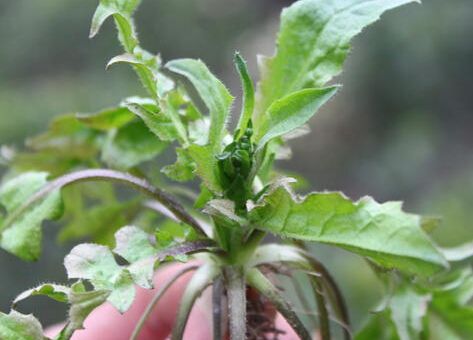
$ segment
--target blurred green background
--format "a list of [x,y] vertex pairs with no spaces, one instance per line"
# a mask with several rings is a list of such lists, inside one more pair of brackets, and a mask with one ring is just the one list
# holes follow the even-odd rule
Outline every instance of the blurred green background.
[[[354,47],[344,73],[336,81],[344,84],[343,90],[311,123],[313,133],[292,143],[293,159],[279,164],[284,169],[301,173],[318,190],[341,190],[354,199],[369,194],[380,200],[403,200],[408,211],[443,216],[443,226],[433,233],[440,245],[456,245],[473,238],[473,153],[473,22],[473,3],[469,0],[425,0],[423,5],[410,5],[390,13],[354,41]],[[90,18],[97,4],[97,0],[0,0],[0,144],[21,149],[24,139],[43,130],[52,116],[69,112],[91,112],[117,103],[122,97],[143,93],[133,73],[126,67],[116,66],[105,72],[104,67],[109,58],[121,53],[112,24],[108,22],[95,40],[87,39]],[[272,0],[145,0],[137,14],[138,30],[144,46],[154,52],[160,52],[165,60],[180,57],[202,58],[224,81],[236,95],[240,95],[239,82],[232,66],[232,53],[239,49],[247,59],[256,78],[256,53],[272,54],[280,10],[292,1]],[[43,258],[37,264],[24,263],[4,252],[0,252],[0,309],[6,312],[14,295],[42,281],[65,281],[62,258],[72,246],[55,244],[56,226],[47,227]],[[317,245],[313,247],[316,254],[327,262],[348,297],[352,317],[358,327],[380,296],[382,290],[367,265],[356,256]],[[64,316],[62,307],[37,297],[33,304],[22,304],[22,310],[36,312],[44,323],[56,322]]]

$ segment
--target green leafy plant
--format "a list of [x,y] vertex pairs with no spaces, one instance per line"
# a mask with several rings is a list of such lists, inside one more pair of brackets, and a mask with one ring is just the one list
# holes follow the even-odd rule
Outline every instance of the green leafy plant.
[[[228,128],[234,97],[200,60],[180,59],[163,63],[160,57],[144,50],[140,45],[132,17],[140,0],[101,0],[93,17],[90,37],[95,36],[108,17],[114,20],[125,53],[110,60],[107,67],[124,62],[134,69],[147,92],[147,97],[128,97],[115,107],[92,114],[70,114],[56,118],[45,133],[27,141],[27,150],[12,155],[5,161],[10,166],[0,189],[0,247],[29,262],[40,257],[43,221],[61,219],[65,224],[58,237],[63,241],[91,237],[96,243],[78,244],[63,261],[72,285],[43,284],[18,295],[9,314],[0,313],[0,339],[45,339],[41,325],[35,317],[15,311],[19,302],[32,296],[43,295],[69,305],[68,321],[56,340],[70,339],[93,309],[108,301],[123,314],[134,301],[135,285],[151,289],[154,272],[164,263],[199,258],[198,265],[187,267],[158,293],[130,337],[137,340],[142,326],[156,302],[178,277],[188,271],[195,271],[182,297],[172,338],[181,339],[191,310],[196,300],[207,287],[214,286],[214,339],[262,338],[266,335],[247,333],[247,312],[256,303],[273,305],[289,323],[301,339],[310,339],[312,333],[272,279],[274,275],[301,272],[308,278],[318,310],[317,328],[322,338],[391,339],[473,339],[473,309],[469,303],[473,295],[473,272],[463,263],[473,255],[471,244],[455,249],[443,249],[435,245],[427,233],[438,225],[438,219],[403,212],[401,202],[379,203],[369,196],[354,202],[340,192],[314,192],[302,197],[295,192],[293,178],[286,177],[273,166],[288,138],[302,136],[311,117],[335,95],[339,87],[326,84],[340,73],[350,48],[350,40],[388,10],[409,3],[414,0],[299,0],[283,11],[275,56],[259,58],[260,78],[256,91],[243,57],[236,52],[234,61],[242,86],[242,108],[233,133]],[[305,243],[310,241],[339,247],[364,257],[387,287],[386,298],[364,328],[354,335],[342,293],[326,267],[306,250]],[[156,157],[175,145],[176,163],[157,169]],[[142,193],[134,197],[119,200],[117,185],[128,187]],[[172,182],[189,182],[200,183],[200,194]],[[228,307],[229,325],[221,325],[221,315]],[[264,242],[267,235],[280,237],[280,243]],[[337,320],[340,331],[329,320]]]

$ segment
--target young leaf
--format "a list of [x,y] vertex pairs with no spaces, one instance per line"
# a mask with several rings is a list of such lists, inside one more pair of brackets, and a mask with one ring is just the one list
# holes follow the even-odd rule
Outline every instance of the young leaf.
[[242,109],[237,127],[240,132],[237,138],[242,136],[252,116],[254,110],[255,100],[254,87],[253,82],[250,76],[248,71],[246,62],[237,51],[234,60],[235,66],[239,74],[241,80],[243,93]]
[[23,209],[23,205],[47,183],[47,173],[40,173],[30,172],[18,176],[3,184],[0,188],[0,203],[6,208],[7,214],[0,228],[1,236],[0,245],[4,249],[12,253],[25,260],[31,261],[39,258],[41,251],[41,244],[42,238],[41,225],[44,220],[50,220],[58,218],[62,213],[62,203],[59,190],[54,190],[47,195],[42,201],[27,209]]
[[8,315],[0,312],[0,339],[5,340],[41,340],[46,339],[43,334],[43,330],[41,325],[39,321],[31,315],[24,315],[15,311],[11,311]]
[[183,182],[192,180],[195,176],[194,172],[195,170],[195,165],[193,160],[188,154],[186,150],[181,148],[176,148],[177,158],[176,162],[174,164],[166,166],[161,170],[166,176],[173,180]]
[[154,270],[154,265],[157,260],[156,256],[157,250],[150,242],[150,236],[142,230],[136,227],[128,226],[121,229],[115,234],[116,241],[116,245],[114,252],[122,257],[131,264],[128,268],[135,282],[139,285],[145,288],[152,288],[152,278]]
[[261,229],[269,231],[277,235],[308,241],[320,242],[334,245],[370,258],[375,262],[387,268],[396,268],[412,274],[430,275],[448,266],[447,262],[421,229],[421,217],[403,212],[401,202],[390,202],[381,204],[368,197],[363,198],[357,202],[353,202],[340,193],[334,192],[313,193],[300,200],[292,195],[287,188],[279,188],[263,197],[261,202],[250,213],[251,218]]
[[110,292],[106,290],[100,290],[86,291],[82,283],[79,281],[71,286],[68,299],[70,306],[68,314],[68,321],[65,327],[55,339],[56,340],[69,340],[75,331],[84,328],[83,324],[88,315],[96,308],[105,302],[110,294]]
[[153,55],[135,46],[133,53],[127,53],[114,57],[108,62],[106,67],[107,69],[111,66],[118,63],[123,63],[131,65],[137,74],[143,85],[150,95],[154,98],[158,95],[158,77],[160,65],[160,61],[159,57]]
[[209,146],[192,145],[187,149],[189,154],[195,163],[196,168],[195,172],[198,174],[210,191],[217,193],[221,193],[222,189],[220,183],[216,174],[217,168],[217,161],[216,157],[212,153],[212,148]]
[[171,119],[164,115],[163,111],[153,112],[144,107],[144,106],[137,103],[127,101],[125,104],[128,109],[143,120],[143,121],[152,133],[156,135],[157,137],[163,141],[167,141],[171,142],[178,138],[178,134],[176,128],[173,123]]
[[350,49],[350,40],[364,28],[377,20],[383,12],[416,0],[386,0],[382,1],[364,0],[334,0],[330,1],[308,0],[302,0],[296,2],[282,13],[280,30],[277,41],[277,50],[274,57],[261,59],[260,64],[261,80],[258,91],[257,115],[254,125],[258,126],[267,108],[275,101],[291,93],[307,87],[320,87],[325,85],[328,81],[341,72],[343,64]]
[[132,277],[129,271],[125,268],[118,265],[115,260],[111,252],[107,247],[93,244],[82,244],[73,248],[69,254],[65,257],[64,264],[70,279],[88,279],[97,290],[106,290],[111,292],[107,300],[115,306],[122,313],[126,311],[131,305],[135,296],[135,290]]
[[116,130],[111,131],[109,134],[102,151],[102,158],[110,167],[122,170],[127,170],[136,166],[143,162],[151,160],[162,152],[166,148],[168,144],[159,140],[155,135],[151,133],[144,123],[140,121],[134,121]]
[[90,32],[90,37],[93,38],[99,31],[106,19],[113,15],[119,32],[119,37],[126,51],[131,53],[138,44],[131,17],[141,1],[142,0],[101,0],[96,10],[93,17]]
[[25,291],[19,295],[15,298],[12,304],[14,306],[21,301],[33,296],[41,295],[42,296],[46,296],[59,302],[63,302],[64,303],[68,302],[68,297],[70,292],[70,288],[66,286],[54,284],[43,284],[39,286]]
[[211,121],[211,125],[209,135],[209,143],[214,151],[219,152],[221,148],[221,142],[225,133],[225,127],[229,113],[233,98],[226,88],[209,70],[202,61],[190,59],[181,59],[168,62],[166,66],[169,70],[186,78],[194,87],[209,110]]
[[267,118],[262,126],[257,131],[256,140],[258,143],[258,149],[260,149],[269,141],[274,138],[281,136],[294,130],[304,125],[318,110],[324,104],[336,93],[338,87],[329,87],[320,89],[306,89],[293,93],[288,96],[274,102],[267,110]]

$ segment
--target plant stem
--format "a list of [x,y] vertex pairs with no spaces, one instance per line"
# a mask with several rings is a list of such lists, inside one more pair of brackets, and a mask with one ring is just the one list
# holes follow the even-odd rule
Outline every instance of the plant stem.
[[156,294],[153,298],[140,318],[129,340],[137,340],[140,333],[146,321],[151,314],[157,303],[167,290],[182,276],[186,273],[192,271],[196,270],[199,266],[190,266],[184,268],[176,273],[171,279],[167,281],[164,285]]
[[322,340],[331,340],[330,330],[329,317],[325,299],[324,295],[323,286],[319,278],[313,277],[311,280],[317,303],[317,307],[319,312],[319,324],[321,335]]
[[[295,291],[297,297],[302,306],[306,311],[310,311],[312,309],[310,305],[309,306],[309,302],[304,295],[304,292],[302,287],[299,281],[295,278],[294,277],[291,281]],[[316,323],[311,316],[310,321],[310,326],[316,328]]]
[[99,180],[114,181],[126,184],[148,195],[162,204],[167,208],[181,221],[192,227],[201,235],[206,235],[204,230],[200,225],[185,209],[176,199],[163,191],[155,187],[145,180],[119,171],[103,169],[89,169],[71,173],[58,178],[49,183],[31,197],[4,222],[3,228],[6,229],[15,218],[20,215],[31,206],[48,194],[55,190],[57,190],[74,183]]
[[226,283],[227,287],[230,325],[230,340],[244,340],[246,337],[246,320],[247,322],[246,313],[246,287],[243,272],[243,268],[232,266],[225,269],[226,277]]
[[351,333],[351,329],[349,316],[348,311],[345,300],[341,291],[336,282],[324,265],[313,257],[308,257],[309,260],[316,271],[319,272],[332,291],[334,299],[333,303],[334,307],[337,311],[341,320],[341,324],[343,325],[344,335],[344,339],[348,340],[352,338]]
[[254,267],[248,272],[246,277],[249,284],[257,290],[268,299],[272,303],[288,322],[302,340],[311,340],[311,336],[293,309],[276,288],[263,273]]
[[[333,294],[332,304],[337,313],[341,319],[341,324],[343,325],[344,337],[345,340],[348,340],[352,338],[351,333],[350,321],[348,311],[345,300],[341,291],[336,282],[330,273],[325,266],[308,252],[305,246],[302,242],[295,242],[304,252],[305,257],[310,263],[314,270],[320,274],[330,289]],[[328,295],[332,298],[332,294]]]
[[213,340],[223,340],[222,329],[222,299],[224,291],[223,286],[222,277],[217,277],[214,281],[212,288],[212,303],[213,309],[212,307],[213,325]]

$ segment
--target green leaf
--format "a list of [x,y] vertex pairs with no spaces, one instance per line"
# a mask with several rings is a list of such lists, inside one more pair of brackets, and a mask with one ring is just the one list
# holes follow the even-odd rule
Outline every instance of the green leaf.
[[295,197],[285,188],[281,187],[263,196],[262,200],[250,213],[251,218],[260,228],[281,236],[302,240],[320,242],[334,245],[367,257],[382,266],[389,268],[396,268],[413,274],[430,275],[448,266],[446,261],[421,228],[421,218],[416,215],[406,213],[402,211],[402,204],[398,202],[378,203],[369,197],[365,197],[354,203],[339,192],[313,193],[302,199]]
[[302,0],[296,2],[282,13],[280,30],[277,41],[277,50],[274,57],[261,59],[260,63],[261,81],[259,85],[259,101],[257,105],[257,112],[260,116],[255,121],[255,126],[259,126],[259,120],[273,102],[291,93],[307,87],[322,87],[331,79],[341,72],[343,64],[350,49],[350,40],[364,28],[377,20],[383,12],[416,0],[385,0],[381,1],[365,0],[334,0],[330,1],[310,0]]
[[179,141],[182,145],[187,146],[188,144],[188,140],[186,128],[183,123],[180,115],[179,110],[172,102],[170,95],[165,95],[159,102],[160,106],[163,111],[172,122],[176,130]]
[[[155,56],[148,52],[138,47],[134,47],[133,53],[126,53],[112,58],[108,63],[106,67],[107,69],[114,64],[121,63],[130,64],[137,74],[143,85],[150,95],[156,98],[160,89],[158,82],[158,79],[164,81],[165,77],[159,74],[159,70],[161,63],[159,56]],[[164,83],[165,86],[161,88],[167,88],[168,84]]]
[[176,162],[174,164],[164,167],[161,171],[168,177],[173,180],[183,182],[192,180],[195,176],[194,172],[195,170],[195,164],[192,158],[188,154],[186,150],[181,148],[176,148],[177,158]]
[[94,129],[107,131],[108,130],[121,127],[125,125],[131,121],[135,117],[127,108],[121,107],[117,107],[103,110],[97,113],[89,114],[80,113],[76,114],[76,119],[88,127]]
[[131,305],[135,296],[135,290],[132,277],[129,271],[124,267],[118,265],[115,260],[110,250],[104,246],[93,244],[82,244],[73,248],[70,253],[66,256],[64,262],[68,275],[69,279],[89,279],[96,290],[106,290],[111,292],[107,300],[121,312],[125,312]]
[[252,116],[254,110],[255,100],[254,85],[248,70],[246,62],[241,56],[238,52],[235,54],[234,63],[240,77],[242,85],[243,94],[242,109],[237,127],[240,131],[237,138],[242,136]]
[[125,105],[129,110],[142,119],[151,132],[155,134],[160,139],[163,141],[171,141],[175,140],[178,136],[177,130],[172,121],[162,112],[153,112],[149,110],[143,106],[136,103],[131,102],[127,102]]
[[93,17],[90,32],[90,38],[94,37],[99,31],[105,20],[111,16],[113,16],[115,20],[117,28],[119,31],[119,38],[126,51],[131,53],[138,44],[131,16],[138,6],[141,0],[101,0],[96,10]]
[[222,139],[225,134],[225,128],[227,120],[233,100],[233,98],[224,85],[213,75],[202,61],[190,59],[179,59],[167,63],[166,66],[169,70],[186,78],[194,87],[209,110],[211,121],[211,125],[209,135],[209,143],[214,151],[220,152]]
[[83,324],[88,315],[96,308],[105,302],[110,294],[110,291],[102,290],[86,291],[82,283],[79,281],[71,286],[68,299],[70,306],[68,314],[68,320],[66,325],[59,335],[54,340],[69,340],[75,331],[84,328]]
[[41,225],[44,220],[52,220],[58,218],[62,213],[62,203],[59,190],[55,190],[50,193],[42,200],[33,206],[25,210],[22,205],[29,200],[32,196],[38,193],[47,182],[47,173],[30,172],[18,176],[3,184],[0,188],[0,202],[6,209],[7,215],[0,227],[1,237],[0,244],[2,248],[12,253],[25,260],[31,261],[39,258],[41,251],[41,242],[42,238]]
[[222,191],[218,177],[216,173],[217,169],[217,158],[213,155],[211,146],[202,146],[193,144],[188,149],[189,155],[195,163],[196,169],[195,171],[203,181],[210,191],[217,193],[221,193]]
[[128,268],[135,282],[145,288],[152,288],[152,280],[156,259],[157,250],[150,242],[150,237],[146,232],[136,227],[128,226],[121,229],[115,234],[116,241],[116,245],[114,252],[122,257],[131,264]]
[[[81,207],[77,213],[70,217],[70,222],[59,232],[58,239],[61,242],[82,239],[89,237],[95,242],[106,245],[111,245],[114,239],[113,236],[117,230],[125,225],[135,217],[141,207],[140,200],[134,200],[123,202],[117,202],[108,200],[100,200],[97,206],[89,207]],[[67,200],[65,205],[71,210]]]
[[208,137],[210,126],[210,121],[208,117],[205,117],[200,119],[195,120],[188,123],[188,130],[189,138],[192,144],[203,145],[208,145]]
[[257,131],[256,140],[258,143],[258,149],[260,149],[269,141],[274,138],[281,136],[294,130],[304,125],[318,110],[324,104],[336,93],[338,87],[329,87],[320,89],[306,89],[293,93],[288,96],[276,101],[268,108],[267,117],[263,124]]
[[357,340],[371,340],[375,339],[380,340],[399,340],[393,323],[389,318],[387,310],[384,312],[376,313],[374,316],[370,317],[369,321],[365,324],[355,336],[354,339]]
[[33,296],[46,296],[59,302],[65,303],[69,301],[68,297],[70,292],[70,288],[66,286],[54,284],[50,284],[46,283],[34,288],[25,291],[19,295],[15,298],[12,304],[14,306],[21,301]]
[[158,155],[167,147],[167,143],[161,141],[153,134],[149,130],[143,122],[135,121],[119,129],[111,131],[106,141],[102,151],[102,159],[111,167],[124,170],[132,168],[143,162],[151,160]]
[[11,311],[8,315],[0,312],[0,339],[5,340],[41,340],[46,339],[43,335],[43,330],[41,325],[39,321],[31,315],[24,315],[15,311]]
[[96,158],[101,145],[102,132],[88,127],[79,121],[74,114],[66,114],[54,118],[46,132],[38,136],[28,139],[26,143],[29,151],[16,154],[13,158],[11,166],[20,172],[35,171],[45,171],[49,173],[53,176],[61,175],[77,167],[91,167],[95,166]]

